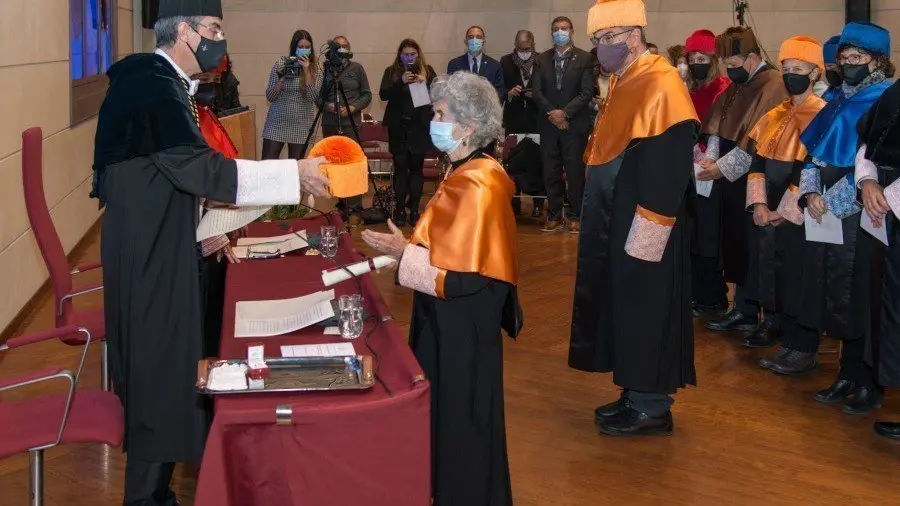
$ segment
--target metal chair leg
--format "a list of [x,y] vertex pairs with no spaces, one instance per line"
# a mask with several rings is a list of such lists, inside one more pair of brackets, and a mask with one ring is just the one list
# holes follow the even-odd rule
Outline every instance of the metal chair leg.
[[110,391],[109,362],[108,345],[105,340],[101,342],[101,386],[103,391]]
[[30,506],[43,506],[43,474],[44,454],[43,450],[29,452],[30,489]]

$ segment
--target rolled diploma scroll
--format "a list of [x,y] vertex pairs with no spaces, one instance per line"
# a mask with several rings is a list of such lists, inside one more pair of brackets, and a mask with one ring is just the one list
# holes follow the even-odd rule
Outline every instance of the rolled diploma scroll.
[[335,284],[346,280],[352,277],[348,270],[352,272],[355,277],[396,263],[396,261],[393,257],[383,255],[356,263],[344,266],[346,269],[342,268],[338,268],[331,270],[326,270],[322,271],[322,279],[325,286],[331,286]]

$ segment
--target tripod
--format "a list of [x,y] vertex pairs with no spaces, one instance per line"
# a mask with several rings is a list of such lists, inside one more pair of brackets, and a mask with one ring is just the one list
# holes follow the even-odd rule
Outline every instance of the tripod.
[[[344,131],[340,108],[341,100],[347,108],[348,117],[351,128],[352,136],[356,142],[361,144],[361,141],[358,128],[354,118],[354,114],[350,112],[349,105],[343,85],[340,81],[341,76],[347,67],[337,68],[326,61],[324,70],[330,73],[330,80],[321,92],[322,106],[318,110],[303,146],[301,158],[305,157],[316,128],[323,116],[323,112],[326,104],[325,97],[331,97],[335,108],[334,113],[337,118],[337,134],[348,136]],[[368,178],[374,188],[374,207],[383,207],[388,215],[393,212],[392,193],[390,185],[385,188],[379,188],[371,168],[367,165]]]

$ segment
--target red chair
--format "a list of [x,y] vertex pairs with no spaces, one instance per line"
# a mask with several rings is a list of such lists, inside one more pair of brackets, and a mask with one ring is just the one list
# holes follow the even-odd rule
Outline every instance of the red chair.
[[68,389],[66,393],[48,394],[18,402],[0,402],[0,425],[2,432],[0,439],[0,459],[27,452],[30,460],[30,506],[42,506],[43,500],[44,451],[61,444],[82,443],[99,443],[115,446],[121,445],[124,433],[124,412],[119,400],[113,393],[97,390],[76,390],[91,339],[91,334],[86,328],[70,325],[33,334],[25,335],[9,339],[5,345],[0,345],[0,352],[38,342],[57,339],[65,341],[81,333],[84,347],[77,370],[53,369],[38,371],[18,378],[0,379],[0,392],[53,380],[68,380]]
[[[42,132],[40,128],[30,128],[23,133],[22,166],[22,175],[27,215],[42,256],[49,273],[54,295],[56,314],[55,325],[59,328],[78,323],[85,326],[96,340],[102,341],[101,374],[101,383],[103,390],[109,391],[108,352],[105,340],[106,334],[103,309],[85,310],[75,310],[71,300],[77,296],[101,290],[104,286],[100,283],[73,288],[73,275],[102,267],[99,262],[84,263],[71,269],[52,220],[46,200],[43,185],[42,142]],[[86,343],[77,333],[70,333],[65,335],[63,342],[77,347]]]
[[363,122],[359,129],[359,133],[360,143],[366,153],[367,158],[378,162],[378,171],[373,173],[377,175],[388,175],[393,172],[382,171],[382,162],[393,162],[393,155],[386,149],[389,142],[389,137],[387,128],[382,124],[373,121],[371,122]]

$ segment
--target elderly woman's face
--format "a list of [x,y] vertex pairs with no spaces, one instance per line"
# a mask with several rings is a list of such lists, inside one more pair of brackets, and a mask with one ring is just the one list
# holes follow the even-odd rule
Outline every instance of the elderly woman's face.
[[446,100],[441,100],[433,103],[434,116],[433,121],[441,122],[454,123],[455,127],[455,120],[449,112],[447,106]]

